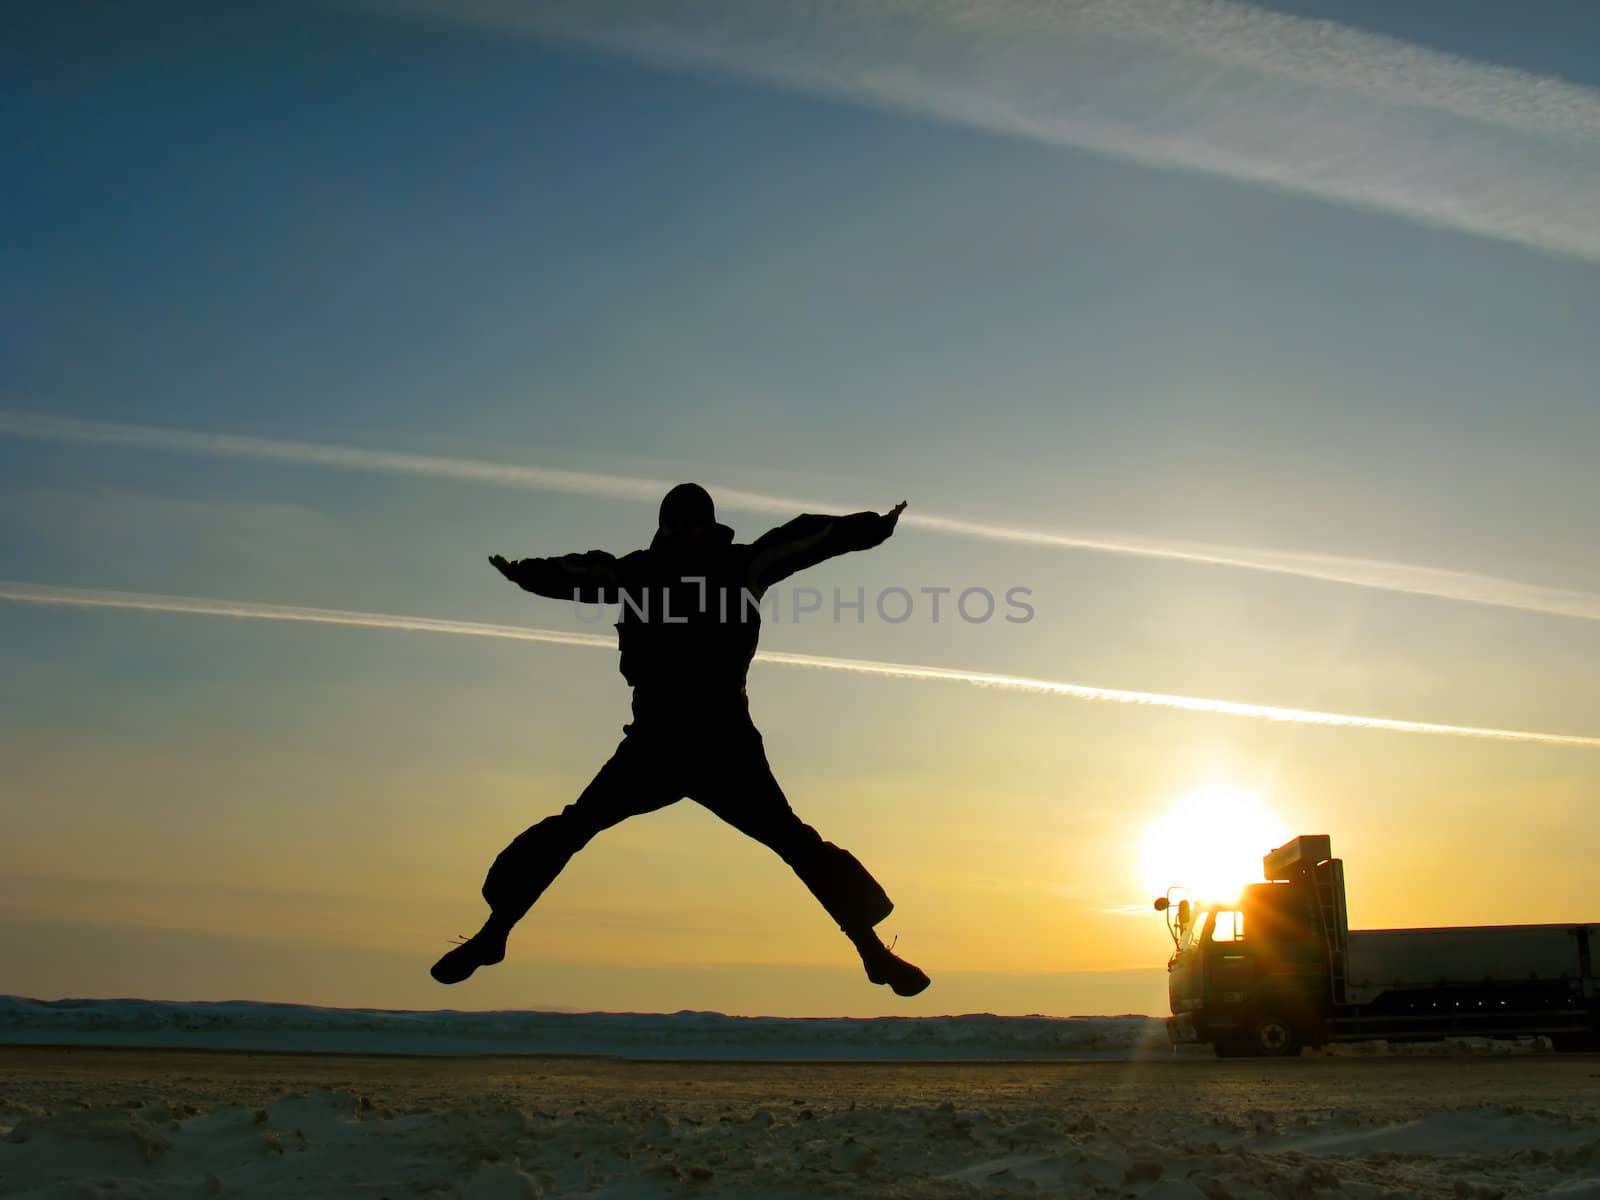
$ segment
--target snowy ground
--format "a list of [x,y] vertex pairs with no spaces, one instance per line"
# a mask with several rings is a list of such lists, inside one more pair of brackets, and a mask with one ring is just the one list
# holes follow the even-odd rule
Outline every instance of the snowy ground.
[[1121,1057],[1169,1049],[1163,1022],[1146,1017],[1000,1017],[989,1015],[876,1019],[735,1017],[697,1011],[668,1014],[358,1010],[242,1001],[210,1003],[104,999],[47,1001],[0,995],[0,1044],[82,1045],[395,1054],[583,1054],[637,1058],[862,1060],[1051,1059],[1070,1057]]
[[0,1194],[9,1197],[458,1197],[493,1200],[587,1196],[615,1200],[714,1197],[773,1200],[826,1197],[897,1198],[1126,1196],[1157,1200],[1239,1197],[1600,1197],[1600,1058],[1458,1052],[1419,1056],[1364,1055],[1261,1062],[1188,1057],[1012,1063],[663,1062],[589,1058],[316,1055],[0,1046]]

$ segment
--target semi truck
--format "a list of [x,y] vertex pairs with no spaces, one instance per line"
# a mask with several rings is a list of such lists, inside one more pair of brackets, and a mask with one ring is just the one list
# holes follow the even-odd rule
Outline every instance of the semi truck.
[[1238,897],[1221,903],[1190,898],[1178,887],[1156,901],[1175,946],[1169,962],[1170,1037],[1173,1043],[1210,1043],[1218,1056],[1290,1056],[1328,1043],[1366,1041],[1423,1041],[1465,1036],[1500,1038],[1546,1037],[1558,1051],[1600,1049],[1600,997],[1595,962],[1600,955],[1600,924],[1586,923],[1363,930],[1348,929],[1343,863],[1332,855],[1330,835],[1301,835],[1263,856],[1263,882],[1247,885]]

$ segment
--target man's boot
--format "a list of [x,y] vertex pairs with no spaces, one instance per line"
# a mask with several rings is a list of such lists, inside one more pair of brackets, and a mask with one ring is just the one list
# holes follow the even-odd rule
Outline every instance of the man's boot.
[[853,932],[846,930],[861,956],[869,981],[876,984],[889,986],[897,995],[905,997],[915,996],[925,990],[931,982],[929,976],[919,968],[892,953],[871,930]]
[[463,981],[472,975],[478,967],[497,964],[504,960],[510,925],[491,916],[479,932],[456,946],[440,958],[430,970],[431,977],[443,984],[453,984]]

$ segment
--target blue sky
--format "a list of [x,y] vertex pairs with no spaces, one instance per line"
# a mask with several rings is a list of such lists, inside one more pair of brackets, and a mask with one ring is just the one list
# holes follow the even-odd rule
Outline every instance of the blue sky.
[[[1017,528],[1089,531],[1444,568],[1588,593],[1600,591],[1592,544],[1600,262],[1212,172],[1163,166],[794,88],[518,32],[334,7],[26,6],[16,10],[0,89],[8,263],[0,276],[0,408],[13,412],[703,482],[879,509],[894,503]],[[18,939],[65,921],[14,987],[43,995],[72,981],[72,941],[128,925],[227,941],[324,925],[355,946],[378,921],[392,953],[418,957],[473,916],[479,873],[501,841],[572,796],[613,745],[626,697],[607,653],[188,617],[6,605],[0,609],[0,659],[16,684],[0,702],[16,883],[0,905]],[[1564,823],[1599,776],[1593,751],[1491,746],[1256,724],[761,667],[752,680],[757,713],[796,807],[871,863],[889,862],[927,914],[981,910],[989,927],[941,924],[902,898],[907,931],[955,971],[1061,973],[1160,966],[1162,933],[1106,911],[1143,897],[1107,863],[1194,781],[1263,791],[1294,833],[1307,820],[1376,854],[1386,812],[1416,845],[1466,811],[1527,814],[1521,835],[1480,819],[1463,852],[1486,855],[1507,836],[1528,855],[1564,837],[1574,861],[1598,848]],[[882,550],[817,571],[817,586],[1031,586],[1039,616],[1029,625],[778,625],[768,647],[1450,723],[1594,735],[1596,622],[1194,564],[978,541],[909,528]],[[12,581],[583,628],[498,582],[483,557],[642,545],[653,525],[649,505],[386,474],[0,436],[0,576]],[[837,956],[826,929],[787,945],[788,881],[686,809],[619,833],[557,912],[572,936],[530,948],[550,1003],[594,1004],[605,989],[560,985],[560,964],[633,971],[630,937],[660,914],[671,984],[628,983],[614,1006],[674,1005],[712,961],[779,971]],[[1600,19],[1586,5],[1346,5],[1279,5],[1475,61],[1600,87]],[[1395,137],[1436,133],[1495,188],[1508,162],[1561,239],[1600,233],[1562,189],[1598,160],[1594,141],[1502,130],[1452,114],[1437,131],[1398,115]],[[354,977],[321,993],[311,971],[281,998],[474,1006],[475,997]],[[700,855],[742,863],[757,916],[727,912],[692,887]],[[208,924],[170,886],[248,881],[254,900]],[[1336,108],[1290,107],[1310,135],[1388,128],[1335,89]],[[1382,921],[1444,919],[1421,889],[1383,892]],[[1558,886],[1511,889],[1525,919],[1567,915]],[[400,862],[417,895],[381,916],[375,883]],[[968,877],[922,865],[950,862],[984,823]],[[882,1004],[841,985],[811,1007]],[[95,829],[141,851],[136,867],[93,841]],[[776,518],[728,512],[746,538]],[[629,892],[642,860],[656,895]],[[1541,177],[1548,145],[1568,156]]]

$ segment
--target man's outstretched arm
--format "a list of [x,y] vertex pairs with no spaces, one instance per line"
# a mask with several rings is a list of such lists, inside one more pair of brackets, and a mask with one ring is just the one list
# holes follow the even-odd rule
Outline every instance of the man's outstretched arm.
[[750,579],[756,589],[765,589],[799,571],[846,552],[871,548],[880,544],[892,534],[906,502],[902,501],[886,513],[863,512],[841,516],[804,514],[768,532],[751,544]]
[[499,555],[491,555],[488,560],[504,577],[525,590],[547,598],[578,601],[588,603],[609,603],[617,601],[619,584],[616,557],[602,550],[544,558],[532,558],[510,561]]

